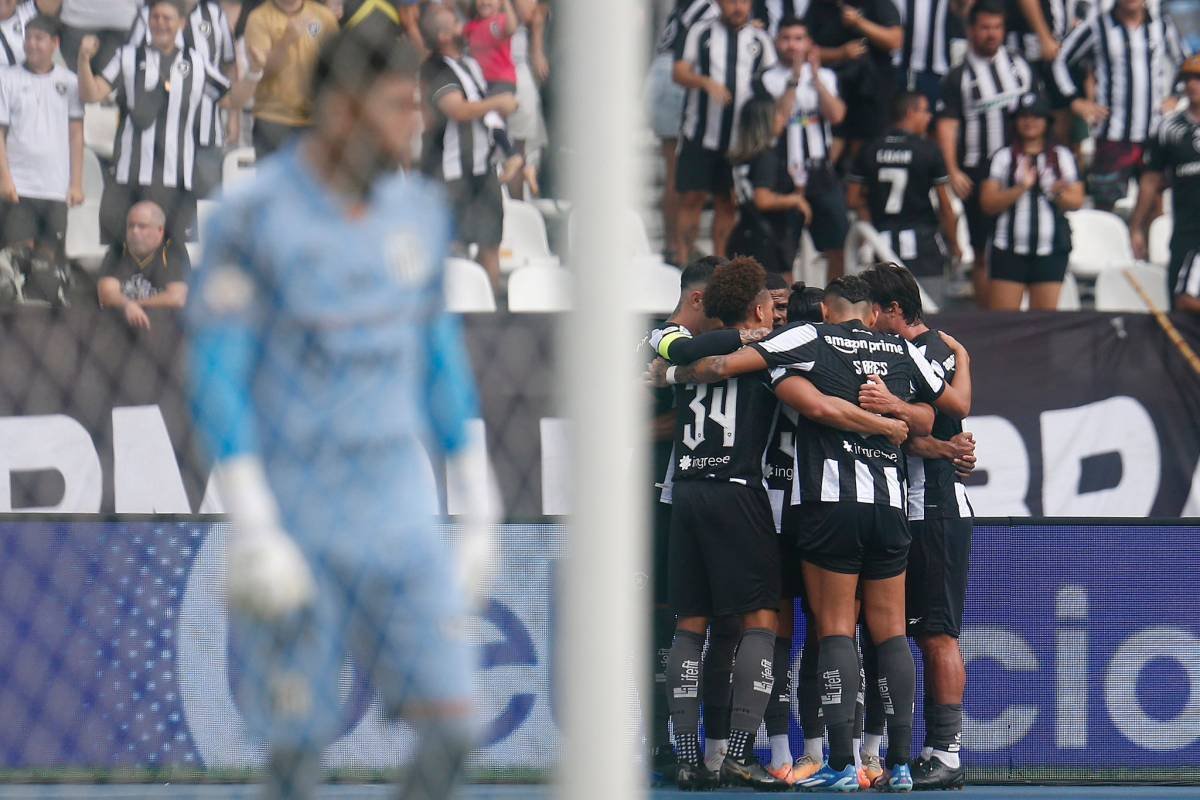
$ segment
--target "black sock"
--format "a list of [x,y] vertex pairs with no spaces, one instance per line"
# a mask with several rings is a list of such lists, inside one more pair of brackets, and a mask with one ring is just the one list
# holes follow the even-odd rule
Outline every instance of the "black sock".
[[736,761],[744,761],[753,743],[755,736],[755,732],[734,727],[731,732],[726,758],[730,758]]
[[792,689],[790,662],[792,639],[776,636],[773,657],[773,671],[775,683],[771,699],[764,714],[767,736],[787,735],[789,731]]
[[656,607],[653,614],[653,622],[654,672],[653,676],[655,689],[652,693],[651,714],[651,747],[670,746],[669,729],[670,710],[668,705],[667,676],[667,667],[672,644],[675,625],[674,615],[668,608]]
[[741,623],[738,617],[727,616],[714,619],[711,624],[707,652],[704,659],[703,690],[704,707],[703,712],[705,736],[710,739],[728,739],[730,735],[730,724],[729,720],[732,690],[732,675],[734,654],[741,632]]
[[883,705],[881,701],[879,689],[879,671],[878,650],[868,635],[864,635],[862,641],[862,659],[864,690],[864,733],[882,736],[885,732],[886,722]]
[[962,704],[937,704],[926,707],[926,735],[925,740],[926,746],[950,753],[955,753],[960,751],[962,724]]
[[901,635],[892,638],[878,645],[879,693],[887,723],[888,739],[887,764],[888,768],[910,761],[915,689],[915,667],[907,637]]
[[678,630],[675,634],[667,664],[667,694],[674,737],[675,752],[679,762],[694,765],[700,764],[698,737],[702,651],[705,637],[688,631]]
[[806,635],[800,661],[798,696],[801,725],[804,737],[810,739],[823,737],[825,733],[824,719],[821,713],[821,684],[818,664],[819,644],[815,632],[815,625],[810,618],[806,618]]
[[756,734],[762,722],[764,713],[771,698],[774,685],[773,668],[773,657],[775,634],[773,630],[756,628],[745,630],[742,634],[734,661],[732,702],[730,716],[730,726],[733,731],[749,731],[752,736]]
[[852,638],[844,636],[834,636],[821,638],[818,662],[822,688],[821,705],[830,742],[829,766],[840,771],[853,761],[853,733],[854,707],[858,689],[858,662],[857,649]]

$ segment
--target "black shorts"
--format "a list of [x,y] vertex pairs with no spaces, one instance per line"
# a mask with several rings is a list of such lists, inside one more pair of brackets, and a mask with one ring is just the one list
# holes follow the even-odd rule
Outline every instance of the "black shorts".
[[845,188],[830,165],[810,170],[805,190],[805,196],[811,206],[813,215],[809,230],[815,250],[822,252],[843,249],[849,230],[849,222]]
[[503,235],[503,200],[498,177],[489,169],[484,175],[470,176],[445,182],[445,187],[454,217],[456,234],[454,239],[461,244],[475,244],[481,247],[496,247],[500,245]]
[[804,600],[806,596],[803,574],[803,555],[796,545],[795,537],[786,533],[781,533],[779,541],[780,553],[781,589],[783,598],[799,598]]
[[717,480],[678,481],[673,486],[668,574],[670,604],[677,615],[711,617],[743,613],[777,607],[780,597],[779,545],[767,495],[764,489]]
[[993,249],[989,264],[989,271],[992,279],[1010,281],[1024,284],[1047,283],[1060,283],[1064,280],[1069,260],[1069,253],[1054,253],[1045,256],[1029,255],[1020,255],[1007,250]]
[[698,192],[716,195],[730,195],[733,188],[733,173],[732,166],[725,154],[704,148],[700,143],[681,138],[678,149],[676,167],[676,190],[681,193]]
[[37,246],[59,252],[64,245],[67,222],[67,204],[63,201],[29,198],[21,198],[17,204],[3,203],[0,213],[3,220],[3,246],[19,242],[31,241]]
[[668,575],[671,504],[659,502],[660,489],[655,488],[653,494],[652,564],[653,596],[655,605],[668,605]]
[[911,522],[912,539],[906,582],[906,598],[909,636],[942,634],[958,638],[961,632],[967,587],[973,522],[970,518],[939,518]]
[[963,169],[974,184],[969,196],[963,200],[964,209],[969,235],[969,241],[977,261],[984,260],[995,229],[995,218],[984,213],[980,205],[980,194],[982,182],[989,178],[986,164],[979,167]]
[[910,540],[907,518],[902,510],[884,505],[852,502],[808,502],[785,510],[784,524],[785,530],[795,531],[797,547],[803,560],[829,571],[848,574],[859,574],[866,580],[882,580],[900,575],[907,568]]
[[1172,298],[1178,294],[1177,285],[1180,273],[1183,267],[1200,249],[1200,234],[1190,234],[1176,230],[1173,234],[1170,243],[1170,254],[1168,266],[1168,291]]

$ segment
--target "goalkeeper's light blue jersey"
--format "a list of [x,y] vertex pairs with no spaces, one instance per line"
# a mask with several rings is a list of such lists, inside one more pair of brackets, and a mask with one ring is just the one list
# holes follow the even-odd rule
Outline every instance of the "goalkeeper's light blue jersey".
[[[217,461],[244,453],[261,455],[277,491],[315,494],[359,482],[384,492],[383,501],[436,511],[423,444],[435,451],[453,452],[464,444],[464,420],[476,414],[476,398],[457,320],[443,311],[443,262],[450,237],[450,218],[439,188],[417,177],[394,176],[377,181],[364,214],[352,219],[341,200],[319,182],[295,146],[261,163],[256,177],[224,198],[206,226],[202,266],[193,272],[187,314],[191,328],[191,366],[195,422]],[[395,497],[396,484],[378,485],[374,468],[403,469],[408,462],[414,488]],[[307,478],[308,487],[284,477],[289,471]],[[285,511],[303,498],[278,498]],[[338,503],[339,497],[313,497],[306,502]]]

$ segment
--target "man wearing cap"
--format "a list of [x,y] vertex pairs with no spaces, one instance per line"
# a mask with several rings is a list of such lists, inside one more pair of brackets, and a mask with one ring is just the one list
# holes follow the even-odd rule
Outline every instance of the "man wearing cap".
[[1200,53],[1187,59],[1180,70],[1187,106],[1164,119],[1155,136],[1149,142],[1136,208],[1130,223],[1135,258],[1146,260],[1148,225],[1165,187],[1167,173],[1171,174],[1173,224],[1168,271],[1168,286],[1174,308],[1200,311],[1200,267],[1192,268],[1200,251],[1200,215],[1195,212],[1200,206]]
[[1038,91],[1022,95],[1012,115],[1014,132],[1011,145],[996,152],[991,158],[988,175],[981,188],[980,205],[983,213],[997,218],[991,244],[989,307],[998,310],[1019,310],[1023,296],[1028,289],[1030,309],[1055,310],[1071,251],[1071,233],[1064,213],[1081,207],[1085,196],[1073,156],[1068,148],[1054,144],[1047,136],[1053,115],[1049,100]]

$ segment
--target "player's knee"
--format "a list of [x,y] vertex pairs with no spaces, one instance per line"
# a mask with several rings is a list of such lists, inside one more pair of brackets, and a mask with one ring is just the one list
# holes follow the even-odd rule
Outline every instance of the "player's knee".
[[701,636],[705,635],[708,625],[708,619],[704,617],[680,617],[676,623],[676,629]]
[[759,609],[742,615],[742,624],[745,629],[757,628],[764,629],[775,630],[778,619],[778,612],[774,609]]
[[918,639],[918,645],[927,660],[961,660],[961,654],[958,639],[944,633],[921,635]]

